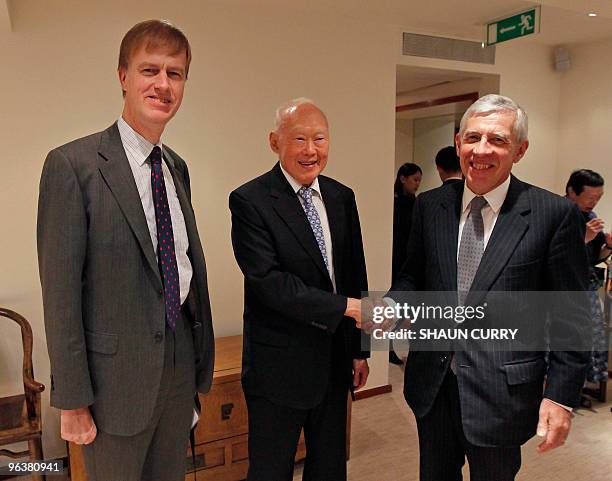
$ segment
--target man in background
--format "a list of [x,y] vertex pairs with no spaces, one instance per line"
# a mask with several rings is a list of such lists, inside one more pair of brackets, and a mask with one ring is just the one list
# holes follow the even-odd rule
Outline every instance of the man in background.
[[298,438],[303,427],[307,449],[303,478],[307,481],[346,481],[346,425],[348,392],[365,386],[368,375],[367,352],[362,350],[360,340],[360,298],[368,285],[359,219],[353,190],[321,174],[328,162],[329,132],[327,117],[311,100],[301,98],[291,101],[277,110],[275,128],[269,135],[269,145],[279,160],[271,170],[233,191],[228,199],[232,215],[232,241],[236,259],[244,275],[244,339],[242,381],[249,414],[249,462],[248,481],[291,481]]
[[[588,169],[578,169],[571,174],[566,185],[566,196],[577,205],[581,212],[586,229],[584,240],[589,264],[588,280],[590,301],[590,316],[592,331],[592,351],[586,377],[588,382],[596,383],[608,381],[608,335],[598,292],[603,283],[605,275],[605,269],[596,266],[608,258],[612,252],[612,232],[605,232],[604,220],[599,218],[593,210],[604,195],[604,179],[600,174]],[[591,407],[591,400],[587,397],[588,389],[584,389],[580,404],[585,407]]]
[[463,182],[463,177],[456,148],[452,146],[448,146],[439,150],[435,158],[436,167],[440,177],[444,185],[455,182]]
[[196,390],[203,393],[210,389],[214,358],[214,342],[204,257],[191,204],[189,174],[185,162],[161,141],[164,128],[180,108],[191,59],[190,43],[181,31],[165,21],[151,20],[136,24],[124,37],[120,46],[118,73],[124,99],[123,114],[109,128],[54,149],[48,154],[41,178],[38,217],[38,251],[46,331],[51,370],[51,405],[61,410],[61,437],[66,440],[82,445],[89,481],[183,481],[187,446]]

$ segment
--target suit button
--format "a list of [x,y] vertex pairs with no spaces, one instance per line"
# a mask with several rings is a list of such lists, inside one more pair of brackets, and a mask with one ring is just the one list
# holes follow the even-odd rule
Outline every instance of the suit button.
[[163,334],[161,331],[157,331],[154,336],[154,339],[156,343],[161,343],[163,339]]

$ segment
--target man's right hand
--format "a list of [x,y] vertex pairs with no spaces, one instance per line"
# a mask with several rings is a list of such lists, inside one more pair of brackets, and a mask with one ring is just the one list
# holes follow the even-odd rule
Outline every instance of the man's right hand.
[[97,429],[88,407],[71,410],[61,410],[60,414],[61,424],[61,438],[67,441],[77,444],[89,444],[93,442],[97,434]]
[[592,241],[596,237],[598,233],[603,231],[605,225],[603,219],[595,218],[586,223],[585,243]]
[[374,311],[375,307],[387,308],[389,306],[382,297],[371,296],[361,299],[347,298],[347,307],[344,315],[353,318],[356,323],[356,327],[363,330],[370,335],[374,327],[387,331],[394,327],[397,319],[386,319],[381,323],[373,321]]
[[352,318],[355,320],[357,328],[361,329],[362,325],[361,306],[361,300],[353,298],[347,298],[347,306],[344,315]]

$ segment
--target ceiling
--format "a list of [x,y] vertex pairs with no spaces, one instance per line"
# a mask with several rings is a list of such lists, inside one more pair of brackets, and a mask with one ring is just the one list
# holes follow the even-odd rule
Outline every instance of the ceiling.
[[[538,2],[522,0],[429,0],[291,0],[257,0],[261,2],[287,8],[289,4],[292,8],[342,16],[364,22],[397,25],[402,31],[477,41],[483,41],[486,36],[486,25],[493,20],[506,17],[541,5],[540,18],[540,33],[515,40],[528,45],[534,43],[551,46],[570,45],[612,38],[612,0],[542,0]],[[405,72],[398,68],[396,91],[401,94],[444,83],[473,78],[474,73],[410,67]],[[591,12],[597,13],[597,17],[588,17]]]
[[476,78],[473,72],[467,72],[419,67],[398,65],[396,77],[396,93],[403,93],[411,92],[419,89],[433,86],[445,83]]
[[[208,0],[221,4],[251,5],[342,17],[372,24],[383,24],[394,25],[409,32],[479,41],[485,40],[486,23],[541,5],[541,30],[539,34],[529,36],[518,40],[526,43],[535,42],[553,46],[589,42],[612,37],[612,0],[541,0],[537,2],[524,0],[317,0]],[[0,0],[0,30],[11,30],[11,3],[19,0]],[[588,16],[588,12],[595,12],[599,15],[593,18]]]
[[[566,45],[592,41],[612,37],[612,0],[542,0],[538,2],[521,0],[311,0],[257,0],[257,3],[275,7],[342,16],[370,23],[380,23],[397,25],[405,31],[480,41],[484,39],[486,24],[495,19],[502,18],[541,5],[541,29],[540,34],[530,36],[520,41],[543,43],[549,45]],[[232,0],[237,3],[245,2],[254,4],[254,0]],[[588,16],[588,12],[595,12],[599,15],[593,18]]]

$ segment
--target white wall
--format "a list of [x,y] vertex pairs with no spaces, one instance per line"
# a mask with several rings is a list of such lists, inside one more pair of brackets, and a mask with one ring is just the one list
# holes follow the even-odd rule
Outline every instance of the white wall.
[[612,51],[612,40],[581,45],[570,48],[571,68],[568,72],[561,74],[561,92],[559,142],[559,165],[555,184],[557,192],[563,193],[568,178],[572,171],[581,168],[588,168],[596,171],[602,175],[606,183],[605,189],[606,193],[595,210],[600,218],[604,219],[608,231],[612,226],[612,92],[611,86],[612,65],[608,60]]
[[395,155],[394,170],[396,171],[402,164],[413,161],[413,119],[396,119],[395,146]]
[[[192,42],[194,57],[183,106],[169,128],[164,140],[186,158],[190,167],[196,213],[208,263],[216,335],[238,334],[241,330],[242,279],[232,256],[227,196],[237,185],[270,168],[274,162],[266,141],[274,108],[288,98],[305,95],[314,99],[327,111],[331,124],[332,148],[327,173],[354,188],[361,216],[371,289],[386,290],[390,281],[392,184],[394,179],[395,85],[396,63],[429,65],[498,74],[502,76],[502,93],[514,96],[526,107],[532,122],[532,148],[520,167],[522,178],[553,188],[558,137],[556,131],[559,107],[560,80],[550,69],[548,48],[509,45],[498,50],[498,63],[495,67],[400,57],[401,33],[398,29],[301,11],[272,9],[247,2],[188,1],[170,3],[159,0],[147,2],[81,2],[77,0],[22,0],[12,3],[13,32],[0,31],[0,56],[6,69],[0,83],[4,95],[0,127],[3,155],[0,182],[0,305],[15,309],[30,319],[35,333],[34,360],[37,378],[49,385],[49,377],[36,258],[35,227],[38,180],[46,152],[54,146],[108,126],[121,112],[121,95],[115,72],[118,45],[127,28],[146,18],[169,18],[184,29]],[[17,335],[2,328],[0,339],[0,396],[17,392],[20,386]],[[48,409],[48,392],[44,397],[45,449],[48,456],[62,454],[56,411]],[[387,383],[387,365],[384,353],[377,353],[372,363],[372,386]]]
[[420,189],[420,193],[441,186],[441,181],[434,162],[437,152],[442,148],[453,144],[455,129],[455,114],[449,114],[441,116],[415,119],[413,124],[414,140],[414,162],[421,167],[423,174]]

